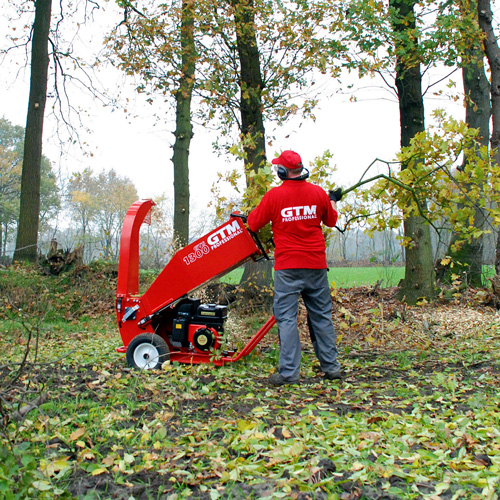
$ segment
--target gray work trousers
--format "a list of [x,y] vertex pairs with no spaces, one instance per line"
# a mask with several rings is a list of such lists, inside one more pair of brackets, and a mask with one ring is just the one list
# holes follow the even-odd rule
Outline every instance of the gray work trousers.
[[336,372],[340,370],[340,366],[337,360],[336,336],[331,317],[332,309],[332,304],[326,269],[288,269],[275,271],[274,276],[274,314],[277,321],[280,344],[279,369],[280,374],[287,380],[298,380],[300,373],[301,347],[297,323],[298,303],[301,294],[308,313],[308,321],[315,352],[323,372]]

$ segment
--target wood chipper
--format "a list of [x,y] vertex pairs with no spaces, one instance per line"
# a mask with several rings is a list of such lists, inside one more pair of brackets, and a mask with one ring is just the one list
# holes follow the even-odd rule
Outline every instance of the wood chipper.
[[261,328],[240,351],[220,351],[224,329],[224,322],[227,316],[227,306],[218,304],[203,304],[200,299],[189,297],[192,292],[213,279],[220,277],[251,259],[257,261],[268,257],[258,237],[247,228],[245,215],[234,213],[229,220],[199,239],[176,252],[163,270],[145,293],[139,296],[139,231],[154,204],[153,200],[142,200],[134,203],[127,212],[122,229],[120,249],[116,302],[117,321],[123,345],[116,350],[126,354],[127,364],[138,369],[158,369],[167,360],[185,363],[212,363],[219,366],[236,361],[250,353],[277,321],[272,315]]

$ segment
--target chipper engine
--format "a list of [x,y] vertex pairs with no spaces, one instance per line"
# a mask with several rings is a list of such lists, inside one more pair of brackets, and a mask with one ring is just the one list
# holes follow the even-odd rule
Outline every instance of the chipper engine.
[[212,363],[219,365],[236,361],[250,353],[276,322],[273,315],[240,351],[221,351],[224,322],[227,316],[227,306],[201,303],[200,299],[189,297],[191,293],[213,279],[220,277],[251,259],[255,261],[268,257],[257,236],[247,228],[245,215],[232,214],[229,220],[204,236],[175,253],[167,265],[147,290],[139,296],[139,234],[141,225],[146,222],[151,209],[154,204],[152,200],[143,200],[133,203],[126,215],[121,236],[116,303],[117,321],[123,345],[116,350],[126,354],[127,364],[138,369],[158,369],[167,360],[185,363]]

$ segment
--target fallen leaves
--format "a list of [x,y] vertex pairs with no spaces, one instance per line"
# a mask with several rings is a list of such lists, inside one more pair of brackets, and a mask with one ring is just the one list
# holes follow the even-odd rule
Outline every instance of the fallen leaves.
[[[470,495],[498,490],[500,472],[499,389],[498,385],[500,334],[499,321],[494,311],[457,304],[408,308],[396,302],[388,289],[368,294],[363,289],[337,291],[342,300],[334,311],[339,340],[340,359],[346,376],[343,382],[327,382],[317,375],[318,364],[312,354],[304,309],[300,309],[299,322],[304,348],[302,371],[304,384],[278,389],[268,388],[267,377],[276,367],[275,335],[271,333],[251,356],[229,366],[183,366],[173,363],[158,372],[131,372],[114,349],[117,340],[113,325],[107,320],[94,330],[88,319],[66,338],[52,333],[41,343],[39,356],[45,364],[32,367],[29,377],[21,378],[15,389],[19,394],[50,383],[52,399],[8,431],[10,439],[28,443],[20,455],[33,472],[32,484],[40,493],[84,495],[78,484],[108,495],[126,493],[140,499],[142,484],[152,484],[167,495],[225,498],[232,496],[294,498],[304,495],[359,499],[363,495],[368,498],[387,493],[393,498],[458,497],[462,483]],[[232,318],[232,325],[240,324],[239,331],[251,336],[252,328],[244,327],[247,318]],[[56,362],[50,361],[73,348],[79,343],[75,354]],[[246,486],[242,494],[235,488]],[[235,340],[244,342],[243,333]]]

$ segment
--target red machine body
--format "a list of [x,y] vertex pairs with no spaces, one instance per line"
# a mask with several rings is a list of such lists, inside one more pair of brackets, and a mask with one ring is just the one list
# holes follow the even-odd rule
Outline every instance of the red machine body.
[[[224,321],[227,314],[226,306],[211,304],[201,304],[200,300],[189,298],[188,294],[213,279],[221,276],[251,259],[256,260],[267,258],[257,237],[248,230],[241,215],[233,214],[229,220],[204,236],[177,252],[145,293],[139,296],[139,236],[140,228],[155,203],[151,200],[142,200],[134,203],[127,212],[121,235],[116,304],[117,321],[123,344],[117,351],[127,353],[127,362],[141,368],[159,367],[152,357],[187,363],[205,363],[212,362],[217,365],[233,362],[249,354],[275,323],[274,316],[270,318],[240,352],[230,351],[216,357],[214,351],[220,348]],[[168,348],[168,354],[164,353],[164,342]]]

